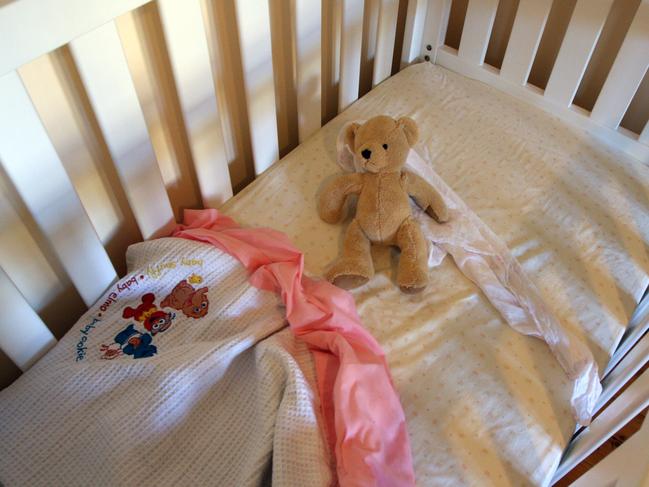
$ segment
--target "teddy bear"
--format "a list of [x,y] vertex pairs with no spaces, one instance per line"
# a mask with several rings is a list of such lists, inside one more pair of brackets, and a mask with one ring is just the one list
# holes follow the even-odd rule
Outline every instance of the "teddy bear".
[[355,165],[360,172],[339,175],[323,187],[318,198],[318,213],[326,223],[338,223],[343,217],[347,196],[358,195],[355,215],[346,229],[341,254],[324,276],[335,285],[348,289],[362,285],[374,276],[374,268],[371,255],[371,243],[395,246],[401,250],[396,279],[398,285],[403,292],[412,293],[422,291],[428,283],[427,245],[420,228],[411,212],[410,197],[427,213],[441,223],[448,220],[449,212],[442,196],[418,175],[403,169],[410,150],[418,140],[419,130],[415,121],[407,117],[396,119],[382,115],[371,118],[362,124],[351,123],[344,130],[344,142],[353,155]]
[[208,290],[207,286],[197,290],[190,284],[186,281],[182,280],[175,286],[170,295],[164,298],[160,305],[163,307],[169,307],[183,312],[185,316],[196,319],[200,318],[206,315],[208,311],[209,302],[206,294]]

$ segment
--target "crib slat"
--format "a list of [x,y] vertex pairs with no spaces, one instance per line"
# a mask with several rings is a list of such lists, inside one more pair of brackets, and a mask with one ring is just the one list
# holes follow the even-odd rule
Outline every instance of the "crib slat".
[[500,74],[506,79],[514,83],[524,85],[527,81],[545,26],[552,4],[552,0],[521,0],[519,4],[503,61]]
[[255,171],[257,175],[261,174],[278,159],[278,136],[272,58],[269,6],[267,2],[259,2],[255,0],[236,0],[237,19],[245,84],[248,115],[251,134]]
[[299,141],[302,142],[320,128],[322,116],[321,110],[322,64],[321,35],[322,31],[322,9],[320,0],[296,0],[294,17],[295,23],[296,65],[296,80],[298,120],[298,131]]
[[[21,292],[31,307],[38,312],[52,307],[51,303],[56,302],[57,309],[66,308],[63,312],[83,312],[84,305],[53,251],[48,245],[47,238],[37,227],[24,204],[5,174],[0,176],[0,265],[11,281]],[[55,334],[70,322],[64,317],[48,313],[48,326]],[[70,297],[74,294],[76,299]]]
[[[421,49],[424,56],[428,55],[431,62],[436,63],[438,50],[443,47],[449,21],[451,6],[451,0],[430,0],[428,4]],[[430,45],[431,51],[427,50]]]
[[111,262],[89,219],[59,158],[17,73],[13,72],[0,78],[0,161],[20,196],[44,234],[48,237],[53,248],[86,305],[91,305],[117,277]]
[[340,63],[340,75],[338,108],[339,112],[345,109],[358,98],[360,77],[360,65],[362,41],[363,13],[363,2],[356,0],[342,0],[342,13]]
[[160,0],[158,3],[177,90],[203,203],[207,207],[218,207],[233,195],[225,149],[206,36],[200,2],[196,0]]
[[422,49],[422,42],[427,11],[428,3],[426,0],[409,0],[406,16],[400,66],[401,69],[415,61],[420,56]]
[[399,0],[381,0],[379,14],[376,49],[373,70],[373,86],[375,86],[387,78],[391,75],[392,63],[394,50],[399,4]]
[[635,374],[639,372],[649,359],[649,335],[641,339],[621,361],[602,381],[602,393],[599,398],[594,413],[598,412],[601,408],[605,406],[608,402]]
[[497,10],[498,0],[469,0],[459,48],[458,55],[465,60],[473,64],[479,65],[483,64]]
[[644,127],[640,135],[639,136],[639,142],[649,145],[649,122],[647,122]]
[[649,0],[643,0],[639,7],[626,35],[623,43],[593,108],[591,115],[592,119],[611,128],[617,128],[634,96],[649,66]]
[[605,22],[613,0],[578,0],[575,7],[569,24],[545,90],[544,96],[557,103],[564,106],[570,106],[576,93],[596,45]]
[[132,81],[115,24],[109,23],[73,41],[70,45],[75,61],[107,145],[126,192],[129,202],[144,238],[148,239],[158,232],[167,230],[173,222],[173,213],[149,138],[145,122]]
[[590,426],[581,431],[571,442],[554,476],[552,484],[559,480],[576,465],[586,458],[616,432],[649,405],[649,370],[646,370],[592,422]]
[[56,344],[56,340],[50,331],[40,318],[33,310],[2,268],[0,268],[0,305],[3,312],[0,321],[0,347],[3,351],[21,370],[25,371],[52,347]]
[[[57,153],[93,226],[104,246],[119,276],[125,272],[124,255],[127,245],[142,239],[116,173],[110,160],[96,142],[96,136],[81,108],[81,100],[75,90],[69,69],[69,58],[67,53],[58,52],[41,57],[21,67],[19,73],[22,81]],[[7,272],[35,309],[39,309],[26,289],[12,272],[10,266],[4,266]]]

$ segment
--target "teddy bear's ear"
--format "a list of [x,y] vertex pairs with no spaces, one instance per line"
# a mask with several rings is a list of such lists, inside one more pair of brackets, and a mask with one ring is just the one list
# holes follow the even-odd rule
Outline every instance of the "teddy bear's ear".
[[398,126],[402,128],[410,146],[414,146],[417,142],[419,138],[419,131],[418,127],[416,123],[412,118],[408,117],[400,117],[397,122]]
[[348,122],[341,130],[338,135],[336,143],[337,153],[336,159],[338,164],[344,171],[355,172],[358,170],[355,163],[353,151],[355,134],[360,124],[355,122]]
[[349,148],[353,153],[354,149],[354,141],[356,133],[361,124],[354,122],[348,124],[344,129],[344,142]]

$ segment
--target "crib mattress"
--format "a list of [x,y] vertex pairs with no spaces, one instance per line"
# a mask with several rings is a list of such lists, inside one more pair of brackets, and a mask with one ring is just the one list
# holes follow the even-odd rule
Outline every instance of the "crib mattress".
[[[412,117],[419,123],[422,140],[418,150],[428,152],[436,171],[510,248],[563,325],[588,343],[602,371],[649,281],[649,168],[594,140],[586,133],[566,125],[550,115],[480,83],[427,63],[411,66],[378,86],[316,133],[224,206],[224,211],[244,225],[267,226],[283,231],[305,252],[307,273],[319,276],[340,250],[343,225],[324,224],[316,214],[315,195],[325,177],[340,171],[335,162],[335,138],[344,123],[381,114]],[[575,425],[569,406],[570,385],[545,343],[514,332],[475,286],[459,272],[450,258],[431,271],[431,285],[419,295],[403,295],[394,283],[395,252],[378,246],[373,251],[377,275],[370,283],[353,291],[362,321],[383,346],[407,416],[418,483],[422,485],[497,484],[545,484],[551,478]]]

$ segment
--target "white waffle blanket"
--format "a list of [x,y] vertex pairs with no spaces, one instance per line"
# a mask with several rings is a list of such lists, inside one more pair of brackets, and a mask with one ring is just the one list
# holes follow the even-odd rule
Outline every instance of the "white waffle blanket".
[[186,240],[169,238],[132,245],[127,254],[129,273],[80,319],[55,348],[11,386],[0,393],[0,483],[7,485],[200,485],[249,486],[271,481],[275,485],[328,485],[331,479],[327,453],[320,432],[312,358],[305,345],[295,340],[285,325],[284,312],[276,295],[250,287],[245,270],[236,260],[211,246]]

